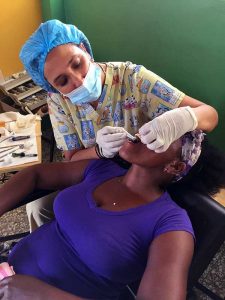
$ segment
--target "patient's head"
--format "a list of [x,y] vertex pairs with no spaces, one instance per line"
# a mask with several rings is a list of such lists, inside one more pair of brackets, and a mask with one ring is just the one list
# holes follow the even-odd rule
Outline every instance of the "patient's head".
[[205,137],[201,145],[201,153],[196,163],[182,179],[172,184],[170,188],[175,189],[185,187],[196,191],[204,194],[211,195],[218,193],[221,188],[225,188],[225,153],[209,143],[207,137]]
[[169,177],[175,181],[180,179],[188,173],[191,168],[197,161],[200,155],[201,151],[201,144],[203,140],[204,136],[203,132],[200,130],[194,130],[194,131],[187,133],[179,139],[171,144],[169,148],[165,152],[157,153],[153,151],[148,149],[147,146],[141,143],[137,143],[135,144],[130,141],[126,141],[121,148],[119,153],[122,158],[134,165],[136,165],[156,171],[160,169],[163,173],[163,175],[172,175]]
[[142,143],[134,144],[127,141],[121,148],[119,153],[122,158],[128,161],[132,164],[134,164],[151,169],[154,173],[157,169],[161,168],[162,175],[171,175],[171,177],[168,181],[167,188],[168,186],[173,189],[184,186],[204,194],[213,195],[217,193],[221,188],[225,188],[225,153],[221,151],[209,143],[206,136],[203,141],[203,132],[196,130],[186,134],[172,144],[168,149],[168,150],[162,153],[156,153],[150,150]]

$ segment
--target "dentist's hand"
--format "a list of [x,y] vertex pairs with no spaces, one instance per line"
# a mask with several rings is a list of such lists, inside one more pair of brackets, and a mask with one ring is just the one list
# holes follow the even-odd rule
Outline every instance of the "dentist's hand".
[[99,130],[98,130],[96,138],[96,143],[98,144],[100,153],[102,155],[106,158],[111,158],[115,156],[119,151],[119,150],[126,139],[126,131],[125,129],[121,127],[116,127],[106,126]]
[[192,108],[188,106],[184,107],[180,107],[164,113],[158,117],[147,123],[142,126],[139,130],[140,138],[142,143],[146,144],[149,149],[154,151],[158,153],[166,151],[172,143],[186,133],[193,130],[197,127],[198,123],[197,119],[194,112]]

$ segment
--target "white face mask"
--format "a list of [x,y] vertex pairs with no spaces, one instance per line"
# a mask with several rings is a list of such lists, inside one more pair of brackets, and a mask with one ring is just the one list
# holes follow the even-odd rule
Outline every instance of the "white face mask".
[[69,98],[73,104],[81,104],[91,102],[96,100],[100,97],[102,89],[101,73],[101,69],[95,64],[91,62],[90,63],[89,69],[84,80],[83,84],[69,93],[63,95]]

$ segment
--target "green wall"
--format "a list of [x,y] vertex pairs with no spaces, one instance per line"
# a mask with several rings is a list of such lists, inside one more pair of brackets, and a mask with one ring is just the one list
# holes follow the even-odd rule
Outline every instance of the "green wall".
[[42,10],[42,20],[45,21],[51,19],[58,19],[63,22],[67,21],[65,19],[64,4],[64,0],[41,0]]
[[66,22],[75,24],[87,35],[92,45],[96,61],[122,61],[129,60],[139,64],[143,64],[187,94],[214,106],[219,111],[220,123],[216,130],[208,136],[220,148],[225,149],[225,109],[223,104],[225,97],[225,0],[141,0],[137,1],[127,0],[115,0],[111,1],[101,0],[64,0],[65,18]]

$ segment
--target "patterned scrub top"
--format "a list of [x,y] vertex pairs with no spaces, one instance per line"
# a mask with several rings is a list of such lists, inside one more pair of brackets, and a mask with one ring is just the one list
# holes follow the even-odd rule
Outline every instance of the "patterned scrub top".
[[89,104],[75,105],[68,99],[63,97],[59,94],[49,94],[48,100],[49,112],[57,147],[63,151],[77,149],[87,148],[95,146],[96,132],[104,126],[117,126],[124,127],[127,131],[133,135],[138,132],[139,128],[145,123],[151,120],[157,116],[171,109],[178,107],[184,97],[183,93],[158,76],[141,65],[136,65],[129,62],[108,62],[107,66],[105,83],[96,110]]

